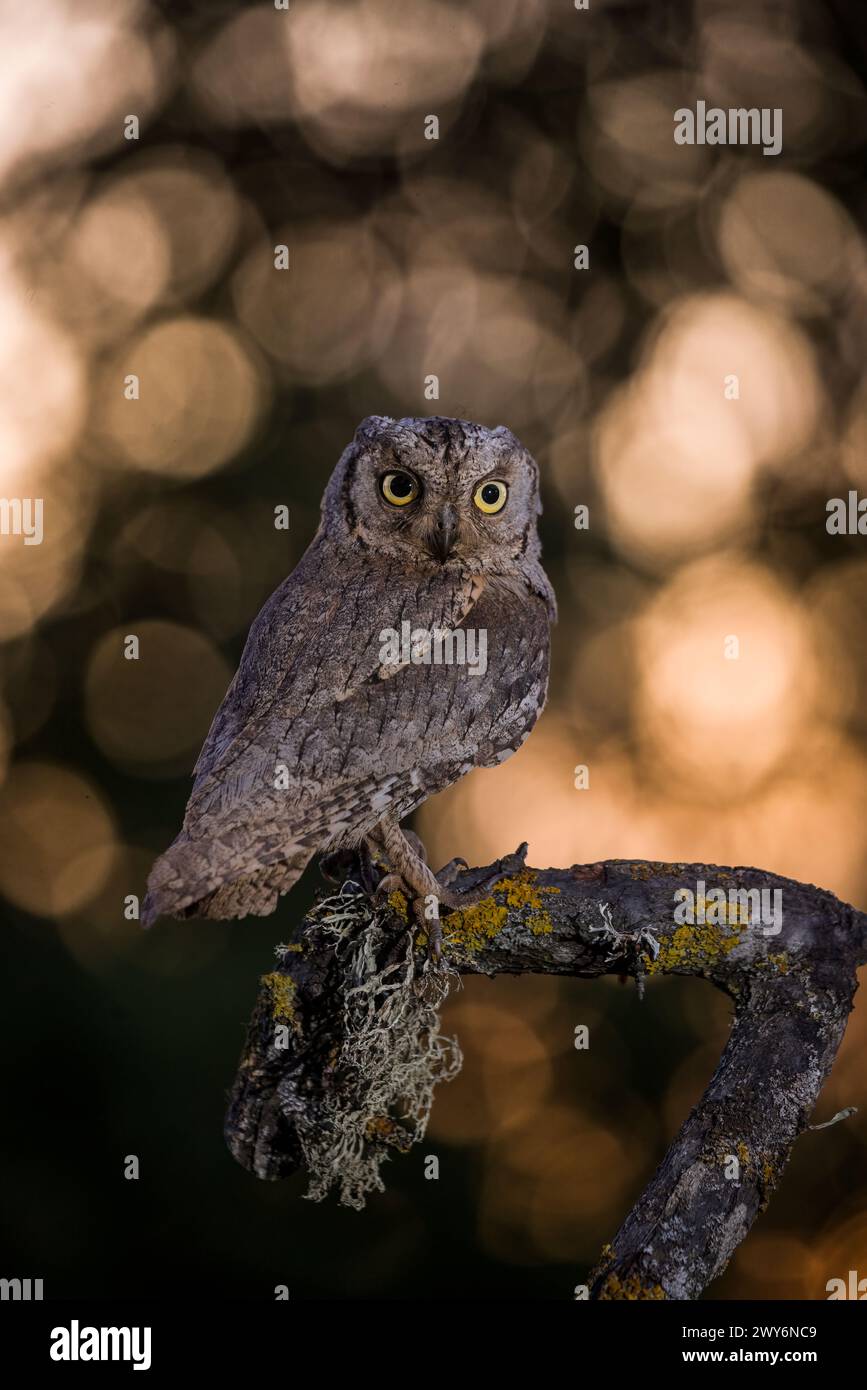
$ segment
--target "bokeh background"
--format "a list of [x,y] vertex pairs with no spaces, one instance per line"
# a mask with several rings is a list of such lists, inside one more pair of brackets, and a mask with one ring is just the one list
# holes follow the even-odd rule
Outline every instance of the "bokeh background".
[[[222,1112],[257,980],[317,889],[313,870],[272,918],[235,924],[163,923],[146,937],[122,910],[181,821],[192,765],[259,606],[311,541],[325,479],[364,414],[446,414],[512,427],[542,465],[545,556],[560,602],[550,706],[531,740],[506,767],[474,775],[424,808],[417,825],[434,858],[487,862],[527,837],[536,866],[629,856],[756,865],[820,885],[867,908],[867,540],[826,534],[826,500],[867,486],[867,262],[864,239],[865,35],[860,5],[808,0],[572,4],[569,0],[292,0],[289,11],[222,1],[45,0],[38,6],[0,2],[0,495],[44,498],[44,543],[0,536],[0,887],[3,905],[3,1274],[45,1278],[46,1295],[269,1295],[282,1282],[294,1297],[569,1297],[631,1205],[712,1072],[729,1025],[728,1002],[699,980],[655,980],[641,1005],[632,986],[532,978],[469,981],[443,1015],[467,1054],[462,1076],[440,1091],[422,1151],[387,1165],[388,1190],[360,1213],[302,1202],[303,1179],[263,1186],[233,1164],[221,1141]],[[824,1298],[827,1279],[867,1269],[867,1014],[860,999],[815,1119],[857,1103],[859,1117],[801,1139],[779,1191],[710,1297]],[[674,145],[672,112],[700,97],[710,104],[783,108],[783,151]],[[576,1024],[591,1025],[590,1053],[573,1049]],[[440,1156],[440,1181],[423,1179],[424,1153]],[[139,635],[141,660],[123,660],[125,635]],[[126,1154],[141,1159],[140,1181],[123,1180]],[[290,507],[289,532],[274,528],[277,506]],[[289,247],[289,271],[274,268],[277,244]],[[589,246],[590,269],[574,268],[578,244]],[[426,116],[439,117],[439,140],[425,140]],[[139,376],[140,399],[124,397],[127,375]]]

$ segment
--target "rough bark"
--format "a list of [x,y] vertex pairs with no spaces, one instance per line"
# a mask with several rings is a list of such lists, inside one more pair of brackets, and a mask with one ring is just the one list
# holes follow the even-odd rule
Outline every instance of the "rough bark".
[[[523,872],[502,883],[482,903],[445,919],[446,956],[461,973],[540,973],[593,977],[612,973],[644,980],[657,974],[701,975],[734,1000],[733,1026],[718,1068],[646,1188],[606,1249],[589,1283],[589,1297],[694,1299],[720,1274],[780,1178],[796,1139],[805,1129],[843,1037],[856,986],[856,967],[867,959],[867,917],[823,890],[756,869],[637,861],[609,861],[596,865]],[[339,1129],[348,1111],[357,1118],[353,1135],[339,1150],[371,1165],[365,1191],[381,1186],[377,1166],[389,1149],[406,1149],[423,1131],[426,1112],[408,1126],[394,1108],[380,1113],[365,1068],[346,1056],[347,1000],[367,999],[374,1019],[397,1038],[395,992],[382,1010],[384,980],[423,996],[438,980],[422,969],[424,946],[411,938],[399,897],[391,910],[373,915],[360,898],[349,893],[313,910],[294,945],[280,949],[275,969],[263,976],[226,1118],[226,1139],[235,1158],[259,1178],[278,1179],[311,1165],[317,1136]],[[731,902],[716,920],[681,925],[675,919],[675,889],[695,889],[701,881],[710,889],[782,891],[782,928],[776,935]],[[459,1065],[459,1054],[436,1036],[439,1021],[430,1007],[412,1022],[431,1059],[428,1107],[436,1082]],[[467,889],[486,878],[490,868],[466,872],[456,886]],[[738,1158],[739,1178],[733,1180],[731,1156]],[[320,1196],[335,1178],[334,1173],[313,1195]]]

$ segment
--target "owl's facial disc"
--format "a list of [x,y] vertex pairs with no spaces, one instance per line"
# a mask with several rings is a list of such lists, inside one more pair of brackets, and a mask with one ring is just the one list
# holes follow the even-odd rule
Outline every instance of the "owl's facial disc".
[[441,564],[445,563],[451,555],[460,531],[460,519],[457,507],[448,501],[437,501],[430,507],[422,508],[423,486],[414,475],[404,470],[395,470],[384,473],[380,479],[380,494],[388,505],[398,509],[411,508],[413,503],[419,502],[417,521],[420,538],[430,556]]
[[342,516],[350,535],[356,534],[365,549],[421,567],[468,566],[503,574],[521,565],[536,541],[536,520],[539,511],[538,476],[535,464],[518,440],[504,427],[491,431],[470,422],[438,418],[393,420],[372,416],[359,427],[342,494],[335,487],[335,496],[343,502]]

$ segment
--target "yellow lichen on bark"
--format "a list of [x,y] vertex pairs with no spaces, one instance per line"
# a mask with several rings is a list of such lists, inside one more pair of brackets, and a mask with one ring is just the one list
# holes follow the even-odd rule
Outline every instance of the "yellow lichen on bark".
[[409,906],[405,894],[399,890],[395,890],[389,894],[387,900],[389,905],[396,914],[404,921],[408,921],[409,915]]
[[652,959],[649,954],[643,954],[642,958],[646,975],[652,975],[675,972],[679,969],[698,974],[730,953],[741,941],[741,933],[725,931],[723,927],[706,923],[693,925],[682,925],[675,930],[672,936],[661,941],[656,959]]
[[278,971],[276,971],[261,977],[261,983],[269,992],[272,1008],[271,1012],[274,1023],[287,1023],[299,1034],[301,1030],[296,1014],[295,1003],[296,986],[291,977]]
[[651,1285],[644,1285],[638,1275],[634,1273],[621,1280],[617,1275],[612,1273],[606,1279],[599,1293],[599,1299],[604,1301],[619,1300],[637,1301],[642,1300],[664,1300],[667,1296],[659,1284]]
[[681,877],[687,866],[680,863],[668,863],[657,861],[651,862],[639,862],[631,864],[630,871],[633,880],[646,881],[652,878],[664,875],[672,877]]
[[459,945],[471,953],[479,951],[499,933],[508,921],[510,912],[527,908],[532,910],[523,922],[534,935],[547,934],[553,931],[553,922],[544,909],[543,895],[557,894],[561,890],[556,887],[538,887],[533,870],[523,870],[516,875],[503,879],[495,885],[490,896],[470,907],[450,914],[444,923],[444,941]]

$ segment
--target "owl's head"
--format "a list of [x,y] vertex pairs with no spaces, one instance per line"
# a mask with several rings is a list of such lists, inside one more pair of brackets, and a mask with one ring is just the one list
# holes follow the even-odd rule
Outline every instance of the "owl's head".
[[363,420],[332,476],[323,501],[323,529],[341,542],[356,540],[363,548],[427,568],[452,565],[504,571],[538,555],[537,518],[541,510],[536,463],[518,439],[503,425],[491,430],[468,421],[441,417],[392,419],[374,415]]

